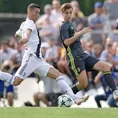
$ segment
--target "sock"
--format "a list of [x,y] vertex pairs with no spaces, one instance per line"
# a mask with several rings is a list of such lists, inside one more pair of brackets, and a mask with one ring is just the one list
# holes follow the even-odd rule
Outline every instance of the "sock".
[[80,83],[75,83],[77,84],[74,84],[71,88],[74,94],[75,94],[81,90],[81,88],[80,90],[78,86],[79,84]]
[[77,99],[77,97],[73,92],[71,88],[66,82],[64,79],[64,76],[59,76],[56,80],[57,83],[59,87],[62,92],[68,94],[71,98],[72,96],[72,98],[75,102]]
[[111,74],[111,72],[107,72],[103,73],[103,74],[105,78],[105,80],[108,85],[112,91],[112,92],[116,90],[116,86],[113,78]]
[[13,76],[11,74],[3,72],[0,71],[0,80],[5,81],[11,84],[13,84]]

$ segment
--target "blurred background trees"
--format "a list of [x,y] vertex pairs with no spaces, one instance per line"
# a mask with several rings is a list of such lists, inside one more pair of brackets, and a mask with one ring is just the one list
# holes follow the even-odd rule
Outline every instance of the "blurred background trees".
[[[39,4],[41,7],[41,13],[43,13],[43,8],[45,4],[47,4],[51,3],[52,0],[0,0],[0,12],[9,13],[7,12],[16,13],[26,13],[26,9],[29,3],[33,3],[31,2]],[[87,16],[92,13],[94,8],[93,6],[96,1],[99,1],[104,2],[104,0],[78,0],[80,5],[81,10],[83,11],[86,16]],[[62,4],[66,2],[70,2],[72,0],[61,0],[61,2]]]

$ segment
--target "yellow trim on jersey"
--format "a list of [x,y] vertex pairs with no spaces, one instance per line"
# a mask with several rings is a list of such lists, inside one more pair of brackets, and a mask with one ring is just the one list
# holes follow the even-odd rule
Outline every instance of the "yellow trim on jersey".
[[71,65],[71,69],[72,69],[76,76],[77,77],[79,75],[74,62],[74,58],[71,51],[71,49],[68,45],[67,49],[69,58],[70,58]]

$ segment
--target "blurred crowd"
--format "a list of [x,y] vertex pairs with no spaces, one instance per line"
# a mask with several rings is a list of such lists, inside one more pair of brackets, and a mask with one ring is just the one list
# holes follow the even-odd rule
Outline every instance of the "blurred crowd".
[[[76,30],[79,31],[88,26],[92,28],[92,32],[88,33],[81,37],[81,39],[82,45],[86,53],[88,53],[95,57],[100,59],[101,60],[105,61],[111,65],[112,73],[114,74],[112,74],[117,85],[118,85],[118,18],[118,14],[117,10],[118,6],[118,0],[105,0],[104,3],[98,2],[97,1],[94,5],[94,13],[90,14],[89,16],[85,16],[83,12],[81,10],[78,1],[74,0],[70,2],[73,8],[72,19],[72,23]],[[61,4],[62,3],[58,0],[52,0],[52,4],[46,4],[44,7],[44,14],[40,16],[39,20],[36,23],[37,27],[38,27],[42,42],[41,49],[42,56],[47,62],[51,64],[55,67],[66,76],[67,76],[68,79],[66,80],[70,86],[71,86],[76,83],[76,82],[75,78],[73,78],[69,70],[67,62],[65,61],[66,55],[65,49],[63,47],[60,38],[59,30],[61,22],[63,21],[62,15],[60,10]],[[23,54],[25,50],[25,46],[18,44],[18,41],[13,37],[9,37],[9,39],[7,40],[1,41],[0,46],[0,69],[3,71],[13,74],[16,72],[20,65],[22,60]],[[40,92],[34,93],[34,96],[35,106],[40,106],[40,100],[48,106],[57,106],[57,99],[60,94],[61,96],[61,94],[60,90],[56,87],[56,83],[55,81],[51,79],[38,77],[37,75],[33,74],[29,76],[32,76],[38,79],[37,82],[41,81],[41,79],[44,83],[44,88],[45,92],[44,93]],[[104,93],[104,94],[95,96],[95,100],[98,106],[98,107],[102,107],[99,100],[103,100],[108,102],[109,106],[114,107],[118,107],[118,105],[114,100],[111,93],[109,88],[106,85],[101,73],[98,74],[97,70],[92,72],[88,72],[88,77],[89,85],[86,90],[85,89],[83,93],[90,89],[96,89],[96,90],[101,86],[103,87]],[[1,81],[0,82],[0,98],[5,98],[7,97],[8,102],[10,106],[13,106],[13,102],[15,90],[13,86],[9,85],[8,84]],[[32,104],[28,102],[24,104],[27,106],[32,106]]]

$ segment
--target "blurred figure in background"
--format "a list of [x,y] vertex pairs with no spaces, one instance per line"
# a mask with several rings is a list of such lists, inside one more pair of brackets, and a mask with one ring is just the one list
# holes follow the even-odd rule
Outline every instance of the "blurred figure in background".
[[109,20],[112,21],[116,20],[118,18],[118,14],[117,10],[118,6],[118,1],[116,0],[105,0],[104,5],[104,7],[108,15]]
[[[5,99],[7,99],[8,103],[9,106],[13,106],[14,92],[14,90],[13,85],[8,84],[10,83],[4,82],[0,80],[0,100],[3,99],[3,105],[6,106]],[[12,62],[10,61],[4,61],[4,62],[1,66],[1,71],[11,73],[12,69]]]
[[[111,107],[118,107],[117,101],[115,101],[115,99],[113,97],[112,92],[106,82],[104,76],[103,78],[102,72],[99,72],[97,76],[96,76],[94,81],[96,85],[98,82],[101,82],[104,92],[104,94],[98,95],[95,96],[95,100],[98,107],[102,107],[101,103],[99,102],[102,101],[107,101],[108,105]],[[113,78],[114,76],[114,81],[115,81],[117,86],[118,86],[117,82],[118,84],[118,78],[117,80],[118,76],[117,74],[117,76],[112,73]]]
[[10,37],[9,40],[9,47],[13,49],[15,49],[16,45],[17,45],[17,42],[15,38],[14,37]]
[[73,8],[72,19],[72,23],[73,25],[77,30],[78,31],[82,30],[86,23],[86,20],[85,20],[83,12],[80,10],[79,4],[77,0],[72,0],[71,3],[71,4]]
[[99,43],[103,44],[104,42],[103,37],[104,25],[106,18],[103,14],[103,6],[101,2],[96,2],[94,5],[94,10],[95,12],[88,17],[88,24],[93,30],[91,37],[91,38],[94,42],[95,43]]
[[11,59],[12,63],[12,74],[15,74],[16,70],[17,71],[21,64],[24,53],[24,46],[20,44],[17,43],[15,46],[16,53],[14,55],[13,54]]
[[53,0],[52,3],[52,8],[53,8],[51,13],[52,13],[53,16],[54,14],[55,22],[59,22],[57,21],[62,20],[62,14],[60,10],[61,4],[60,0]]
[[[50,21],[48,14],[46,17],[45,15],[45,19],[41,29],[39,30],[42,42],[47,42],[51,39],[55,37],[54,36],[55,30],[53,25]],[[55,40],[56,40],[56,39],[55,38]]]
[[0,56],[0,66],[2,63],[3,62],[6,60],[10,60],[12,57],[16,52],[14,49],[10,48],[8,42],[6,41],[2,41],[1,43]]
[[47,17],[48,16],[51,23],[53,23],[53,16],[51,12],[52,10],[52,6],[49,4],[48,4],[44,6],[44,14],[41,16],[40,17],[37,21],[36,23],[38,28],[41,28],[43,24]]

